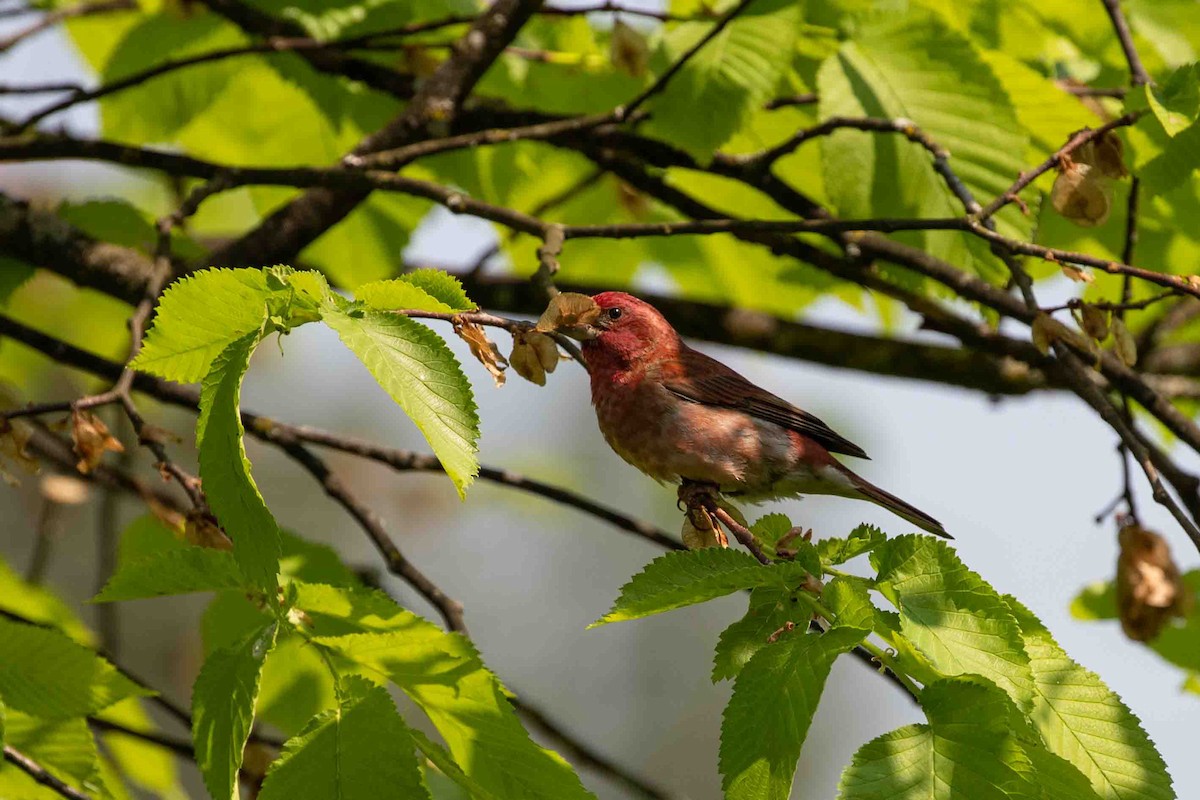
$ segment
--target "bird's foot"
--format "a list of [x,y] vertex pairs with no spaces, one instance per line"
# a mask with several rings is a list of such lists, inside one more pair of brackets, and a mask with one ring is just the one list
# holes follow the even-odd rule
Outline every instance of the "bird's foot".
[[678,506],[683,512],[693,508],[715,504],[720,489],[715,484],[683,479],[677,490]]

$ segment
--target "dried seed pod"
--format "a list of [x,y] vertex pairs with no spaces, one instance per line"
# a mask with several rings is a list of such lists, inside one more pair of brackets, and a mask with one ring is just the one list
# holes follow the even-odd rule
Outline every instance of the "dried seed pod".
[[1061,336],[1058,328],[1062,325],[1045,313],[1039,313],[1035,318],[1031,327],[1031,334],[1032,342],[1042,355],[1048,355],[1053,342]]
[[1085,333],[1097,342],[1104,340],[1109,335],[1110,323],[1110,312],[1084,303],[1079,309],[1081,326]]
[[535,345],[528,340],[528,334],[522,333],[515,333],[513,339],[513,347],[508,360],[510,365],[520,376],[537,385],[544,386],[546,382],[546,371]]
[[592,298],[583,294],[564,292],[553,297],[536,325],[537,331],[550,332],[563,328],[593,323],[600,316],[600,309]]
[[1060,267],[1063,275],[1074,282],[1083,283],[1093,283],[1094,277],[1090,272],[1072,264],[1061,264]]
[[1068,162],[1055,180],[1051,193],[1051,205],[1062,216],[1083,227],[1093,227],[1103,224],[1107,219],[1112,206],[1111,188],[1096,168],[1082,162]]
[[700,506],[696,506],[688,509],[685,513],[682,531],[682,541],[690,549],[699,549],[713,547],[728,547],[727,539],[707,510]]
[[642,77],[646,74],[649,62],[650,52],[646,39],[638,30],[619,19],[613,25],[610,43],[610,57],[615,68],[633,77]]
[[40,470],[40,464],[26,449],[32,430],[22,421],[0,420],[0,478],[13,487],[19,483],[16,477],[2,467],[5,462],[10,461],[23,471],[32,474],[37,474]]
[[184,526],[184,540],[190,544],[213,549],[229,551],[233,551],[233,543],[217,524],[215,519],[210,515],[193,510],[188,513]]
[[463,321],[456,318],[453,326],[455,333],[467,343],[472,354],[488,371],[492,376],[497,387],[503,386],[505,382],[505,374],[504,370],[508,365],[507,360],[503,357],[495,343],[488,338],[482,326],[476,323]]
[[1166,540],[1156,533],[1132,524],[1122,528],[1118,535],[1120,550],[1117,564],[1116,597],[1122,628],[1128,637],[1137,641],[1150,641],[1155,639],[1172,617],[1186,615],[1191,603],[1191,595],[1181,580],[1179,571],[1171,556]]
[[1091,146],[1091,159],[1089,163],[1096,167],[1102,175],[1115,179],[1123,178],[1129,174],[1124,163],[1123,142],[1113,131],[1108,131],[1092,141]]
[[75,410],[72,414],[72,428],[71,433],[75,452],[79,459],[76,466],[80,473],[87,474],[98,466],[106,451],[124,452],[124,447],[121,442],[112,436],[104,422],[96,416],[84,410]]
[[1138,356],[1136,341],[1122,319],[1114,317],[1111,324],[1111,331],[1113,336],[1116,354],[1121,361],[1127,366],[1132,366],[1136,364]]

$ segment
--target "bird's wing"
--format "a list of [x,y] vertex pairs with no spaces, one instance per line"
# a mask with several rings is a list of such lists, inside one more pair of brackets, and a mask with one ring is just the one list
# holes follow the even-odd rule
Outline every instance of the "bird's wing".
[[755,385],[727,366],[697,351],[686,348],[680,354],[678,360],[663,370],[663,384],[670,392],[687,401],[745,412],[752,416],[800,433],[814,440],[831,452],[863,458],[869,458],[863,449],[834,431],[820,419]]

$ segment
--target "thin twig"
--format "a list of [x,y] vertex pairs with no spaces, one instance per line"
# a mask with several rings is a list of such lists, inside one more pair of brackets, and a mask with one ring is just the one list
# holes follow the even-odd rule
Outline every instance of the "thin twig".
[[738,4],[725,13],[701,38],[686,51],[648,87],[631,100],[613,111],[618,121],[626,120],[648,100],[665,89],[675,75],[706,45],[717,36],[756,0],[741,0]]
[[136,0],[100,0],[96,2],[86,2],[73,6],[68,6],[51,11],[42,18],[28,27],[0,40],[0,54],[44,31],[48,30],[66,20],[79,17],[137,8]]
[[277,428],[271,441],[279,446],[318,481],[328,496],[344,508],[359,524],[383,557],[389,571],[401,578],[411,586],[440,613],[449,630],[468,634],[461,603],[448,595],[404,556],[386,530],[377,514],[358,499],[324,461],[309,450],[299,440],[288,436],[285,430]]
[[1073,134],[1063,146],[1039,165],[1031,170],[1021,173],[1016,181],[977,214],[977,219],[981,221],[992,216],[1001,208],[1017,199],[1020,192],[1043,174],[1059,166],[1064,158],[1080,147],[1115,129],[1131,125],[1147,112],[1144,109],[1127,113],[1094,129],[1087,128]]
[[666,800],[674,795],[661,787],[627,770],[580,738],[567,733],[561,725],[549,717],[539,708],[518,695],[509,698],[509,702],[526,721],[556,740],[567,758],[575,764],[593,769],[608,776],[616,782],[652,800]]
[[1133,41],[1132,33],[1120,5],[1120,0],[1102,0],[1129,67],[1132,86],[1136,87],[1153,82],[1141,61]]
[[39,784],[45,786],[68,800],[91,800],[91,796],[73,787],[59,779],[34,760],[6,743],[3,748],[4,759],[26,774]]

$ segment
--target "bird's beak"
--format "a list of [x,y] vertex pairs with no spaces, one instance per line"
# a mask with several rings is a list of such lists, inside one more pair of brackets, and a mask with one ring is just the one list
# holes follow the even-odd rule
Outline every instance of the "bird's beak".
[[591,324],[582,323],[560,327],[560,332],[570,337],[579,341],[584,342],[596,339],[602,331],[599,327]]

